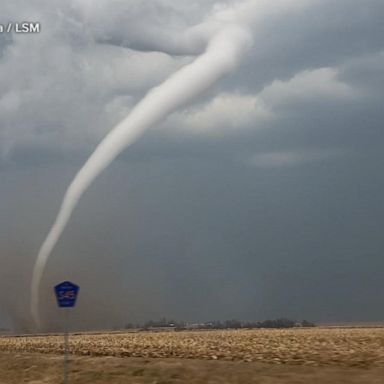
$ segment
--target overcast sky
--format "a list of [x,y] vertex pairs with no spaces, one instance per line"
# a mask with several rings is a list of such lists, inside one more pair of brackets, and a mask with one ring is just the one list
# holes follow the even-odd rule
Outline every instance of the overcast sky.
[[148,130],[109,167],[86,192],[49,261],[41,289],[41,307],[46,328],[59,327],[60,314],[55,305],[51,286],[67,278],[82,286],[78,306],[72,316],[73,327],[109,327],[163,316],[190,321],[221,319],[261,320],[281,316],[318,321],[379,321],[384,319],[384,257],[383,103],[384,95],[384,8],[382,0],[279,0],[275,1],[147,0],[35,0],[1,0],[0,23],[28,21],[41,23],[40,34],[0,33],[0,326],[12,324],[18,330],[31,326],[29,307],[32,267],[40,246],[52,224],[69,182],[102,138],[115,126],[150,89],[193,60],[206,49],[206,37],[234,18],[251,32],[253,44],[234,70],[194,100]]

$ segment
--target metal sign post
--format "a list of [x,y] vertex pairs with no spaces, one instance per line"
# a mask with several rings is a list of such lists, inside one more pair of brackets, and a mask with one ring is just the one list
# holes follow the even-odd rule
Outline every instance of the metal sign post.
[[75,306],[77,297],[79,290],[79,286],[75,284],[68,281],[64,281],[54,287],[56,297],[58,306],[65,309],[65,314],[64,318],[65,322],[64,343],[64,378],[63,383],[66,384],[68,383],[68,374],[69,352],[69,343],[68,310],[69,308],[73,308]]
[[68,373],[69,353],[69,344],[68,315],[68,311],[69,310],[65,309],[65,323],[64,342],[64,378],[63,383],[66,384],[68,383]]

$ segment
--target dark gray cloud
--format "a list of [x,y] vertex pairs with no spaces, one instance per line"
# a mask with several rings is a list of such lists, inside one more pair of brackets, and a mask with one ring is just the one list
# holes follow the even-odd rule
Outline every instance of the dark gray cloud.
[[[113,164],[86,193],[49,263],[43,284],[45,324],[51,328],[60,326],[50,287],[68,276],[82,285],[81,300],[72,321],[75,327],[121,326],[125,322],[167,316],[194,321],[224,318],[260,319],[281,316],[328,321],[380,320],[384,315],[380,301],[384,288],[381,277],[384,185],[380,173],[383,164],[382,105],[384,84],[383,9],[380,1],[353,2],[309,1],[298,11],[272,10],[264,0],[250,25],[255,44],[238,69],[202,96],[148,132]],[[194,26],[211,20],[213,2],[168,1],[154,2],[102,2],[90,10],[85,1],[68,3],[40,1],[30,17],[43,23],[43,30],[38,36],[0,36],[0,151],[1,317],[5,323],[8,315],[17,327],[29,327],[29,289],[32,267],[38,249],[54,218],[67,184],[100,138],[152,87],[192,59],[187,49],[182,56],[179,47],[163,48],[170,36],[179,34],[178,45]],[[21,19],[31,11],[26,1],[6,2],[3,18]]]

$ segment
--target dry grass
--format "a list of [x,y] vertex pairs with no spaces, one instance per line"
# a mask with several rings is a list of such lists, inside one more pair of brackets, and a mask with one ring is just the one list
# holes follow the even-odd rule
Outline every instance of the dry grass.
[[[369,369],[349,367],[320,367],[279,364],[267,364],[252,362],[188,359],[134,358],[72,356],[69,365],[69,383],[84,384],[200,384],[345,384],[383,384],[384,368],[374,367]],[[22,383],[37,384],[57,384],[63,382],[63,358],[59,355],[47,354],[9,353],[0,351],[0,384],[18,384]]]
[[[384,367],[384,329],[379,328],[333,329],[314,328],[316,329],[267,330],[209,331],[155,332],[149,332],[114,334],[94,334],[70,335],[70,349],[72,354],[76,355],[157,358],[174,358],[246,361],[257,361],[265,363],[318,366],[363,367]],[[35,352],[57,354],[63,352],[63,340],[61,336],[37,336],[33,337],[0,337],[0,351],[11,352]]]

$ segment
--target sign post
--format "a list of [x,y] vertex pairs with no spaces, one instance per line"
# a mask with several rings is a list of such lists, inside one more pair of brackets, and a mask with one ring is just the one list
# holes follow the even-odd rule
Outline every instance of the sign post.
[[68,383],[68,367],[69,345],[68,322],[68,309],[74,307],[76,303],[77,296],[79,291],[79,286],[73,283],[68,281],[64,281],[54,287],[56,297],[58,306],[65,309],[65,321],[64,344],[64,379],[63,383],[66,384]]

